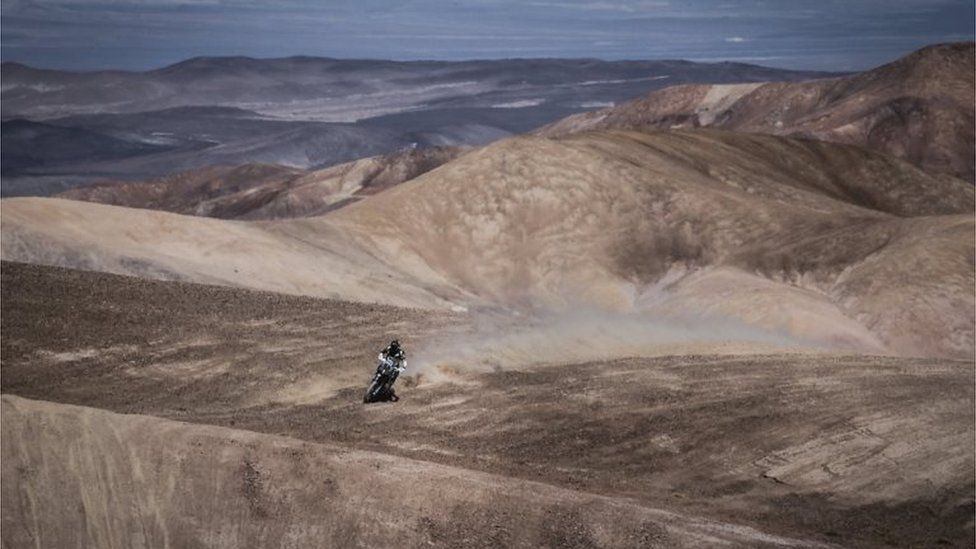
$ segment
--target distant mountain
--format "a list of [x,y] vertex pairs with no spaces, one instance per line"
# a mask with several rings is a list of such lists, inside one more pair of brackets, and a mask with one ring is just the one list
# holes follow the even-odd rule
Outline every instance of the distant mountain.
[[[161,111],[115,115],[86,115],[57,120],[43,125],[57,132],[57,138],[40,134],[4,134],[5,160],[8,151],[28,151],[54,158],[42,163],[25,161],[6,163],[2,189],[5,196],[54,194],[77,186],[105,180],[140,181],[213,166],[235,166],[258,163],[283,165],[300,170],[316,169],[367,157],[400,151],[461,143],[487,143],[508,133],[478,125],[447,126],[438,131],[420,132],[400,131],[373,125],[342,124],[264,120],[247,111],[217,107],[184,107]],[[64,151],[79,151],[69,157]],[[96,134],[102,139],[90,139]]]
[[51,166],[71,163],[110,160],[161,152],[171,148],[164,145],[159,145],[116,138],[110,135],[82,128],[64,127],[21,119],[15,119],[0,123],[0,168],[4,175],[34,169],[43,169]]
[[269,164],[247,164],[235,167],[218,166],[186,171],[147,181],[125,182],[101,182],[69,190],[56,196],[63,198],[138,208],[153,209],[191,215],[233,219],[268,219],[315,216],[331,211],[416,177],[457,157],[464,149],[448,147],[432,147],[367,158],[319,170],[309,171]]
[[521,59],[453,62],[429,61],[408,62],[297,57],[274,59],[257,59],[242,57],[200,57],[148,72],[103,71],[86,73],[35,69],[17,63],[4,63],[0,69],[4,117],[44,119],[80,114],[138,112],[184,106],[211,105],[237,107],[285,119],[344,122],[432,106],[449,107],[517,108],[516,101],[559,103],[573,109],[573,102],[622,100],[666,83],[752,81],[808,78],[813,73],[774,69],[738,63],[695,63],[683,61],[604,61],[588,59]]
[[671,87],[621,105],[573,116],[545,127],[538,133],[553,136],[594,129],[662,129],[706,126],[740,131],[811,137],[863,146],[906,159],[934,173],[948,174],[974,182],[974,101],[976,97],[976,74],[974,70],[974,42],[938,45],[924,48],[892,63],[855,75],[801,82],[730,85],[691,85]]
[[[109,154],[94,150],[92,154],[41,163],[17,162],[4,172],[3,195],[46,195],[101,179],[140,180],[208,166],[271,162],[305,170],[416,147],[478,145],[533,129],[572,114],[630,99],[655,89],[674,84],[795,80],[824,74],[781,70],[734,63],[701,64],[682,61],[619,61],[540,59],[456,62],[404,62],[299,58],[282,59],[198,58],[149,72],[104,71],[87,73],[41,70],[14,63],[2,64],[2,117],[41,120],[53,127],[97,132],[128,143],[132,154]],[[50,145],[25,137],[15,148],[45,151]],[[57,143],[57,148],[76,149],[71,139]],[[143,146],[163,147],[143,154]],[[113,142],[112,151],[124,149]],[[4,142],[22,139],[13,135]]]

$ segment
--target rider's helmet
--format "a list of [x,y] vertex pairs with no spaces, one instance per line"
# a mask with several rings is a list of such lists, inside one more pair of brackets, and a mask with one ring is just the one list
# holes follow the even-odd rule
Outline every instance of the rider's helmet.
[[396,353],[400,348],[400,345],[397,339],[395,339],[390,342],[389,348],[392,353]]

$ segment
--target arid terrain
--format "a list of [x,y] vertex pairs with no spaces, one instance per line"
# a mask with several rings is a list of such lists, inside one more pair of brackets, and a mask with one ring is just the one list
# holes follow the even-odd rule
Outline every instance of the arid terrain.
[[[467,315],[400,309],[6,263],[3,267],[3,536],[7,546],[62,546],[83,532],[87,543],[101,546],[432,545],[589,547],[760,546],[964,546],[973,536],[972,365],[967,361],[820,354],[766,345],[727,347],[716,341],[696,344],[703,354],[677,355],[666,345],[643,356],[513,368],[474,361],[469,368],[422,359],[423,348],[480,334]],[[358,399],[370,372],[370,357],[395,332],[418,355],[397,403],[364,407]]]
[[544,135],[558,135],[590,129],[665,129],[679,127],[712,127],[748,132],[801,136],[859,145],[908,160],[932,172],[948,174],[974,183],[974,127],[973,104],[975,45],[970,42],[939,45],[923,49],[887,65],[855,75],[791,83],[674,86],[618,106],[568,117],[543,129]]
[[660,132],[592,132],[556,139],[525,137],[509,139],[470,152],[416,178],[323,216],[255,222],[201,218],[57,199],[21,198],[3,200],[3,259],[158,278],[223,284],[297,294],[451,310],[503,307],[531,311],[571,311],[586,307],[669,316],[718,316],[829,347],[920,356],[972,357],[973,327],[973,187],[960,180],[929,175],[902,161],[846,145],[708,130]]
[[[871,72],[806,82],[668,88],[626,105],[568,118],[539,131],[473,147],[416,147],[319,169],[264,163],[214,165],[141,181],[109,180],[54,196],[0,200],[2,415],[2,540],[4,547],[469,547],[971,547],[976,539],[976,367],[976,193],[963,168],[972,146],[973,85],[970,43],[930,47]],[[362,404],[378,351],[394,337],[404,343],[409,360],[395,403]],[[783,126],[728,122],[761,111],[782,113]],[[917,97],[919,120],[890,111],[904,93]],[[173,68],[210,73],[214,61]]]
[[110,71],[77,72],[39,69],[12,62],[0,65],[2,109],[2,196],[45,196],[99,180],[139,181],[217,165],[278,164],[301,169],[315,169],[417,147],[478,145],[528,131],[576,112],[626,101],[654,89],[678,84],[761,82],[811,78],[831,73],[775,69],[740,63],[695,63],[684,61],[602,61],[591,59],[509,59],[463,62],[356,60],[304,57],[257,59],[242,57],[198,57],[148,72]]
[[428,147],[366,158],[319,170],[301,170],[278,165],[254,164],[232,167],[222,166],[191,170],[149,181],[123,182],[100,182],[59,193],[56,197],[201,216],[240,219],[268,219],[292,217],[309,217],[323,214],[423,174],[459,156],[465,149],[458,147]]

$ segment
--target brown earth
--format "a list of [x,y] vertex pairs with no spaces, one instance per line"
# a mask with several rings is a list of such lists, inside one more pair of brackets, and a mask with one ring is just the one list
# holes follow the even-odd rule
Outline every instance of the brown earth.
[[507,140],[468,153],[428,173],[322,217],[249,223],[198,218],[51,199],[9,199],[2,201],[2,254],[5,259],[161,278],[225,284],[289,293],[442,309],[498,307],[531,311],[595,308],[669,316],[717,316],[802,339],[823,347],[918,356],[972,357],[973,349],[973,187],[961,181],[930,176],[905,162],[852,146],[710,130],[659,132],[594,132],[557,139],[526,137]]
[[503,141],[473,152],[432,172],[329,216],[327,220],[357,237],[377,256],[421,278],[430,271],[490,303],[571,310],[582,303],[621,310],[643,310],[674,314],[710,312],[774,330],[779,329],[829,345],[914,355],[973,356],[973,187],[963,182],[932,177],[902,161],[853,147],[820,142],[707,130],[642,133],[614,131],[578,134],[559,139],[522,138]]
[[55,196],[68,199],[226,219],[269,219],[316,216],[338,208],[413,178],[457,157],[465,149],[458,147],[433,147],[408,150],[354,161],[319,170],[303,170],[279,165],[249,164],[234,167],[220,166],[195,169],[147,181],[123,182],[100,182],[66,191]]
[[122,206],[160,210],[192,215],[201,215],[210,217],[233,218],[259,207],[268,200],[267,192],[279,192],[288,186],[291,181],[307,173],[305,170],[273,164],[246,164],[241,166],[213,166],[184,171],[145,181],[103,181],[71,189],[55,195],[62,198]]
[[969,42],[929,46],[894,62],[863,73],[843,77],[787,83],[676,86],[654,92],[642,98],[606,109],[574,115],[538,130],[543,135],[554,136],[594,129],[632,129],[641,130],[698,127],[712,127],[738,131],[807,137],[862,146],[907,160],[933,173],[946,174],[974,182],[974,149],[974,105],[976,101],[976,72],[974,68],[974,44]]
[[3,395],[3,438],[30,443],[3,455],[4,501],[26,500],[43,508],[6,505],[3,520],[4,545],[128,547],[538,547],[699,547],[703,544],[737,547],[825,547],[817,543],[766,534],[752,528],[683,515],[604,496],[384,454],[309,443],[291,438],[114,413]]
[[[5,262],[2,266],[3,528],[4,545],[62,546],[82,538],[97,546],[260,546],[266,544],[372,546],[697,546],[722,544],[750,547],[828,543],[854,547],[969,546],[973,543],[974,369],[969,361],[776,352],[726,354],[713,342],[687,342],[685,353],[516,367],[473,361],[465,367],[421,358],[424,349],[482,338],[477,317],[107,275]],[[399,334],[412,358],[399,403],[365,406],[358,401],[372,368],[371,350]],[[79,405],[140,416],[124,416],[64,404]]]
[[[59,199],[6,199],[1,202],[2,259],[141,276],[136,278],[6,262],[2,265],[2,538],[4,546],[120,546],[717,546],[973,546],[974,504],[974,186],[858,146],[760,134],[784,120],[783,130],[870,145],[936,170],[972,153],[972,101],[959,111],[958,98],[972,93],[971,68],[960,77],[958,57],[972,59],[972,45],[935,47],[899,63],[854,77],[781,88],[716,87],[673,99],[696,118],[656,118],[659,107],[620,112],[643,131],[557,131],[559,137],[520,137],[441,159],[366,160],[314,175],[253,166],[126,191],[107,185],[106,200],[132,195],[151,208],[270,220],[227,220]],[[411,359],[398,404],[363,406],[360,401],[378,349],[394,335],[404,341]],[[704,129],[651,131],[661,124],[719,125],[738,116],[746,133]],[[919,98],[908,115],[896,108],[903,92]],[[773,107],[786,96],[798,112]]]

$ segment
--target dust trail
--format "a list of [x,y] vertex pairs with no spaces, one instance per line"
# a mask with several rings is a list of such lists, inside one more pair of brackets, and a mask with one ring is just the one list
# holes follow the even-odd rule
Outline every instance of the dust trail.
[[484,371],[504,369],[516,369],[533,365],[571,363],[636,356],[658,356],[667,354],[740,353],[809,349],[814,347],[813,343],[781,332],[765,331],[730,319],[714,317],[665,317],[660,315],[615,313],[591,310],[577,310],[571,313],[549,313],[528,318],[517,316],[484,316],[477,318],[471,332],[438,341],[428,341],[413,353],[410,371],[432,381],[451,376],[460,371]]

